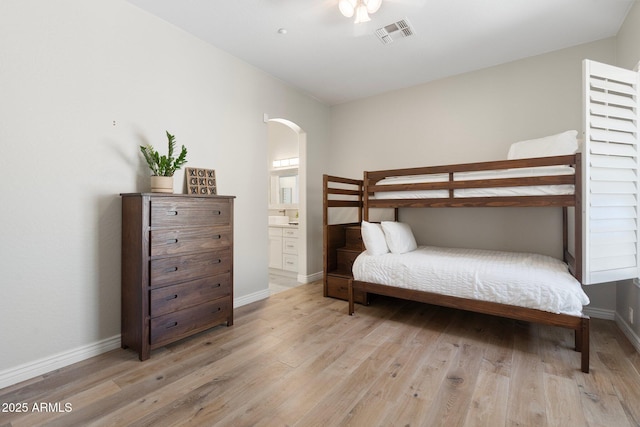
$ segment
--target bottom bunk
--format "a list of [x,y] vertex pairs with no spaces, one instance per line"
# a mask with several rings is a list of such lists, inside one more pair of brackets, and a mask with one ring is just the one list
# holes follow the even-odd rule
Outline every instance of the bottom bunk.
[[575,337],[575,350],[581,353],[581,372],[589,373],[589,335],[590,319],[587,315],[576,316],[552,313],[539,310],[497,303],[443,295],[423,291],[419,291],[372,283],[350,280],[348,287],[349,301],[349,315],[355,314],[354,292],[370,293],[441,306],[498,316],[516,320],[524,321],[573,329]]
[[566,263],[542,254],[461,248],[447,248],[431,246],[418,246],[409,225],[394,221],[384,221],[379,224],[362,221],[361,232],[365,251],[359,254],[352,264],[353,277],[348,284],[349,315],[354,313],[354,295],[371,293],[525,321],[569,328],[575,330],[575,349],[582,353],[581,368],[583,372],[589,372],[589,317],[582,314],[583,308],[589,301],[580,284],[570,272]]
[[[568,328],[575,330],[575,349],[582,353],[581,368],[584,373],[589,372],[589,317],[582,314],[582,307],[590,302],[578,282],[569,274],[566,264],[553,258],[537,254],[467,249],[428,247],[406,247],[407,251],[375,253],[375,249],[365,251],[357,257],[353,265],[353,278],[348,283],[349,315],[354,313],[355,295],[371,293],[525,321]],[[366,230],[376,225],[363,222],[363,239],[367,244]],[[389,223],[388,226],[399,226],[401,223]]]

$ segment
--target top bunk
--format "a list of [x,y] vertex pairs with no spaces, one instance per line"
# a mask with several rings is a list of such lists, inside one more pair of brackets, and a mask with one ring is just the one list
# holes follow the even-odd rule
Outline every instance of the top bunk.
[[576,197],[580,194],[579,187],[581,172],[581,154],[570,154],[557,156],[426,167],[375,171],[365,171],[363,183],[363,206],[365,213],[371,208],[428,207],[460,207],[559,206],[563,207],[576,206]]
[[510,146],[506,160],[484,162],[374,171],[364,171],[363,205],[365,213],[371,208],[432,207],[482,207],[535,206],[575,206],[581,174],[581,158],[579,154],[575,154],[578,150],[577,131],[573,130],[554,135],[515,143]]

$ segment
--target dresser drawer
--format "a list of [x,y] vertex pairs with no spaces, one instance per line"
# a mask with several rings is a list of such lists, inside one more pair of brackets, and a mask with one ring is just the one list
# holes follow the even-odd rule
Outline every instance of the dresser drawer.
[[150,223],[151,227],[182,227],[187,226],[191,227],[230,224],[231,216],[230,201],[210,198],[196,198],[182,199],[171,197],[159,197],[151,199],[151,218]]
[[178,254],[208,250],[225,249],[231,247],[232,235],[231,227],[225,226],[219,227],[187,228],[179,228],[171,230],[167,229],[155,229],[150,232],[150,242],[151,256],[177,255]]
[[204,277],[230,272],[232,263],[232,255],[230,250],[206,252],[174,257],[151,260],[150,267],[150,286],[155,286],[167,284],[171,284]]
[[227,322],[230,315],[230,301],[227,297],[221,299],[209,302],[151,319],[150,328],[150,344],[153,346],[159,346],[176,340],[194,333],[222,323]]
[[219,275],[195,280],[180,284],[154,289],[151,291],[150,302],[150,317],[156,317],[200,304],[205,301],[211,301],[231,294],[231,274],[227,273]]

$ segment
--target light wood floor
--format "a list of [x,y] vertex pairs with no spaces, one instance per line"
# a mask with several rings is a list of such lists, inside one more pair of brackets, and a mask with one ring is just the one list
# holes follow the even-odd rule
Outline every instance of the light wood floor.
[[131,350],[116,350],[32,380],[0,391],[0,401],[5,409],[9,403],[27,403],[31,412],[33,404],[48,403],[72,406],[69,413],[0,413],[0,426],[75,425],[156,426],[190,424],[200,426],[534,426],[640,426],[640,357],[612,321],[592,320],[591,374],[580,373],[579,353],[574,352],[571,331],[379,297],[368,307],[356,306],[356,316],[347,316],[347,302],[323,298],[320,283],[297,287],[237,310],[234,327],[219,327],[152,353],[151,359],[141,363]]

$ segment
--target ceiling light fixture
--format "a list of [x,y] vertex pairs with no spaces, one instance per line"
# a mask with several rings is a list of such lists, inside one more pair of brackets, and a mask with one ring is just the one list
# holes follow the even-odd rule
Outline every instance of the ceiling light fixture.
[[373,14],[380,8],[382,0],[339,0],[338,4],[340,12],[346,17],[349,18],[355,15],[355,24],[371,21],[370,20],[369,14]]

